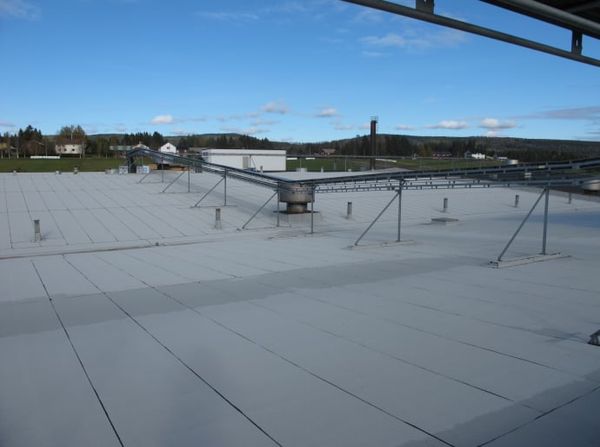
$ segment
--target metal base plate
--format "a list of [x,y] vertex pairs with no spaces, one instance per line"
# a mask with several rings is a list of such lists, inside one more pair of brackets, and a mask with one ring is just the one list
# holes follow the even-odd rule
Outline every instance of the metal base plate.
[[567,258],[571,256],[567,255],[564,255],[560,253],[555,253],[553,254],[541,255],[536,255],[518,258],[514,258],[500,261],[494,260],[495,261],[490,261],[489,265],[494,268],[503,268],[516,266],[545,261],[556,259]]

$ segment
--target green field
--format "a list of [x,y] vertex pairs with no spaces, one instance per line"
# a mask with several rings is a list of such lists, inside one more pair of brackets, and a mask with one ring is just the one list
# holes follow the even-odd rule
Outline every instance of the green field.
[[63,158],[56,160],[39,159],[33,160],[27,158],[11,159],[0,159],[0,172],[10,172],[14,171],[21,172],[37,172],[72,171],[76,167],[82,172],[100,172],[112,168],[116,168],[120,165],[126,164],[126,160],[118,158],[103,158],[88,157],[84,158]]

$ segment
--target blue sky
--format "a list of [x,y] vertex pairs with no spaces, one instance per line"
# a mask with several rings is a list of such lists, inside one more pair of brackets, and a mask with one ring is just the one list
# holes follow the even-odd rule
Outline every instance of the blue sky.
[[[345,138],[367,133],[370,116],[379,116],[379,132],[415,135],[491,135],[540,138],[600,140],[600,69],[472,35],[370,10],[338,0],[225,0],[221,1],[141,0],[0,0],[0,52],[3,70],[0,75],[0,132],[14,131],[29,124],[53,134],[66,124],[81,124],[88,133],[158,131],[165,135],[240,131],[261,138],[301,142]],[[436,0],[436,12],[515,33],[565,48],[570,47],[570,35],[567,31],[509,13],[475,0]],[[583,53],[600,58],[600,41],[586,37]]]

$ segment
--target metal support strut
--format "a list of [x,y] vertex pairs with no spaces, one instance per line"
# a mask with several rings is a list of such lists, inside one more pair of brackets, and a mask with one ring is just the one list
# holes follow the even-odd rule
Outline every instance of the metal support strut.
[[[358,244],[362,239],[385,212],[392,204],[395,200],[400,198],[400,194],[396,193],[393,197],[387,204],[380,212],[359,237],[355,242],[353,246],[357,246]],[[400,216],[400,211],[399,213],[399,218]]]
[[161,193],[165,193],[167,189],[169,189],[178,179],[182,177],[185,172],[186,171],[182,171],[179,175],[174,178],[161,192]]
[[[241,229],[246,229],[246,227],[260,212],[275,196],[279,194],[278,190],[272,194],[268,199],[267,201],[263,203],[259,209],[253,214],[247,222],[242,225]],[[279,216],[276,217],[279,219]]]
[[548,188],[545,188],[537,199],[534,204],[525,217],[500,254],[497,259],[498,263],[502,261],[502,258],[517,236],[526,222],[529,218],[537,206],[541,199],[545,196],[544,224],[543,237],[542,255],[546,255],[546,248],[547,226],[548,212],[549,190]]
[[197,207],[204,199],[205,198],[221,183],[225,180],[225,177],[223,177],[198,200],[192,207]]

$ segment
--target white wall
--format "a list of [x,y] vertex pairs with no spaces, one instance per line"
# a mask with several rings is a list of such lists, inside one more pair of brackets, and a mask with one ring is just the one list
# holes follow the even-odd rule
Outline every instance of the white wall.
[[202,151],[202,155],[206,162],[242,169],[252,169],[260,171],[262,166],[263,171],[286,171],[286,151],[282,150],[255,150],[233,149],[209,149]]
[[177,152],[176,146],[170,143],[167,143],[160,147],[159,151],[163,153],[165,153],[176,154]]

